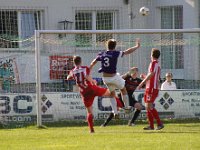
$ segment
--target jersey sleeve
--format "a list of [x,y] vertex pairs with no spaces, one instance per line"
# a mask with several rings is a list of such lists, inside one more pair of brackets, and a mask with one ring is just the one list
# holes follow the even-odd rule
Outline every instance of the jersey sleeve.
[[98,54],[95,59],[97,60],[95,61],[101,61],[102,59],[102,52],[98,53]]
[[122,59],[124,55],[124,52],[122,51],[117,51],[119,52],[118,59]]
[[123,51],[119,51],[119,58],[122,58],[124,56],[124,52]]

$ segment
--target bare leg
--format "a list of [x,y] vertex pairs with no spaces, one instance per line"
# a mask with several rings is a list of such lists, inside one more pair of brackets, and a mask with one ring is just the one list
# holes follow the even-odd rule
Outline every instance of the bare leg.
[[126,108],[128,108],[129,104],[128,95],[125,87],[122,89],[121,90],[122,101],[123,101]]
[[94,133],[93,122],[93,117],[92,110],[92,106],[88,107],[86,107],[87,113],[87,119],[88,125],[90,129],[90,133]]
[[110,97],[110,101],[112,109],[114,114],[118,114],[117,108],[117,104],[116,99],[115,100],[116,95],[115,91],[110,92],[108,89],[105,94],[102,96],[109,96]]

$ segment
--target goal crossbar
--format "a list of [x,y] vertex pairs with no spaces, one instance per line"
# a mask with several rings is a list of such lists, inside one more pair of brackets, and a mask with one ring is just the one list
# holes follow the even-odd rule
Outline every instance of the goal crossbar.
[[150,34],[155,33],[153,34],[166,33],[196,33],[200,32],[200,28],[190,28],[186,29],[127,29],[111,30],[35,30],[40,34],[71,34],[69,33],[78,34],[82,34],[80,33],[89,34],[106,34],[104,33],[111,34],[115,34],[113,33],[120,34]]

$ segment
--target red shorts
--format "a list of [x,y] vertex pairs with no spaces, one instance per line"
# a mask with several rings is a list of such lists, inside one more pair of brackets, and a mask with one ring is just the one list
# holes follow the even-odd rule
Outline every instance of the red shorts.
[[102,87],[95,85],[91,85],[93,86],[90,86],[82,92],[81,91],[82,100],[85,106],[86,107],[90,107],[93,103],[95,97],[98,96],[103,96],[104,94],[107,90],[106,88],[102,88]]
[[151,92],[149,92],[149,89],[146,89],[145,91],[144,98],[144,102],[147,103],[154,103],[155,99],[157,98],[159,91],[158,89],[153,89],[153,91]]

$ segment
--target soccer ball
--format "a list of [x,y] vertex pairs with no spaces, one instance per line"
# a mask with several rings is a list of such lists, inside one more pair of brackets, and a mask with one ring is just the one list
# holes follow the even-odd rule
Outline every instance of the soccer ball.
[[144,6],[145,7],[141,7],[139,11],[142,16],[147,16],[149,13],[149,9],[148,8]]

